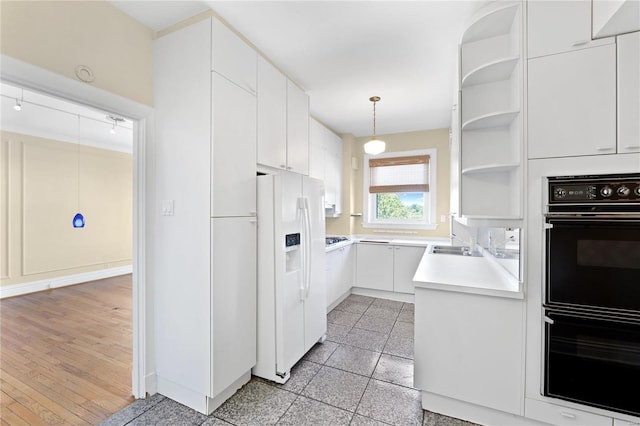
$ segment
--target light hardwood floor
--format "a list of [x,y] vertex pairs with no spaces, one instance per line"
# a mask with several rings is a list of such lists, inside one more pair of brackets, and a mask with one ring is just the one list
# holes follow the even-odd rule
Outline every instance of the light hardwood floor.
[[132,336],[132,287],[131,274],[63,288],[0,300],[0,424],[5,425],[30,425],[53,424],[96,425],[134,400],[131,394]]

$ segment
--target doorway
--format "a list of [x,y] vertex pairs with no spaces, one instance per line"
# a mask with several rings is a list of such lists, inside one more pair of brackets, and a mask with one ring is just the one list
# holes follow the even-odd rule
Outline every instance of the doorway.
[[132,345],[133,360],[132,367],[132,393],[135,398],[144,398],[149,387],[153,394],[153,383],[146,382],[146,358],[147,354],[146,345],[146,320],[147,316],[146,303],[146,253],[145,238],[147,222],[146,203],[152,203],[154,199],[145,197],[146,178],[148,171],[146,167],[146,147],[149,133],[147,129],[153,119],[153,108],[119,96],[6,56],[2,55],[1,80],[10,84],[104,111],[132,120],[133,148],[133,178],[132,263],[132,326],[133,330]]

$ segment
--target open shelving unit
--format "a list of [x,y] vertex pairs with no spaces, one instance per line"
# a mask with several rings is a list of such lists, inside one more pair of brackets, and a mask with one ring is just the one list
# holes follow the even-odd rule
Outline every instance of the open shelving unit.
[[493,2],[482,9],[468,26],[462,37],[460,48],[461,123],[460,128],[461,147],[460,186],[461,216],[468,219],[499,220],[516,220],[522,218],[523,152],[523,48],[522,2]]

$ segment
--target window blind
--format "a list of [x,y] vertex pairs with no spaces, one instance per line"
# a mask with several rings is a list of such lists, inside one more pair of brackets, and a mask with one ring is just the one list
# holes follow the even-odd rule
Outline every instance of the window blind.
[[412,156],[369,159],[370,180],[369,193],[376,193],[417,192],[429,192],[429,186],[428,178],[429,174],[429,155]]

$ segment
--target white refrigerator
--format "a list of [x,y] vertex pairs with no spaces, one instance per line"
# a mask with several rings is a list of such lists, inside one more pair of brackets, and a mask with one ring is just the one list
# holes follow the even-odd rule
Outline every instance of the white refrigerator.
[[258,176],[258,254],[257,362],[251,373],[255,375],[279,383],[285,383],[290,375],[290,370],[316,342],[323,342],[326,336],[325,238],[324,189],[322,181],[290,172],[283,172],[276,175]]

